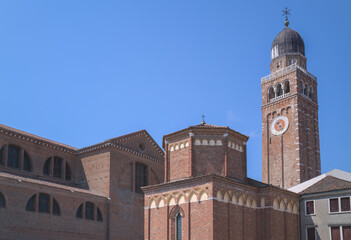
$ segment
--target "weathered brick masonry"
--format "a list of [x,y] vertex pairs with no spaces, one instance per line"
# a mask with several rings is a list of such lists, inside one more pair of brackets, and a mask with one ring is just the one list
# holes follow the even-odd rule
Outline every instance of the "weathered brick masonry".
[[[147,171],[145,184],[157,184],[163,182],[163,152],[146,131],[141,131],[113,139],[82,149],[78,149],[55,142],[14,129],[4,126],[0,126],[0,192],[5,198],[5,208],[0,208],[0,239],[52,239],[52,238],[65,240],[70,239],[144,239],[143,194],[136,187],[136,164],[142,164]],[[19,168],[9,166],[10,162],[8,154],[13,158],[12,145],[19,149]],[[50,195],[49,208],[47,212],[39,196],[46,197],[42,194]],[[33,212],[27,209],[31,197],[37,193]],[[91,220],[85,215],[90,202],[94,208]],[[49,169],[49,175],[44,174],[47,159],[53,159]],[[58,203],[59,215],[53,214],[54,199]],[[82,217],[75,216],[83,203]],[[29,172],[23,166],[29,162],[30,166]],[[54,176],[59,169],[63,170],[59,176]],[[99,219],[98,208],[103,219]],[[70,171],[70,176],[65,174]]]

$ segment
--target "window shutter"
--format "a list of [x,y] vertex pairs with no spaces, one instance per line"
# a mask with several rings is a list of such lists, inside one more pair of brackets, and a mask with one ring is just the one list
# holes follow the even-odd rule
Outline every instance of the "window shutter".
[[338,212],[339,210],[339,205],[338,198],[334,199],[330,199],[330,212]]
[[309,214],[314,214],[314,202],[313,201],[309,201],[307,202],[306,203],[306,213]]
[[332,240],[341,240],[340,233],[340,228],[338,227],[332,227],[331,230],[331,234]]
[[344,227],[343,228],[343,240],[351,240],[351,226],[346,226]]
[[341,198],[341,211],[350,211],[350,197],[343,197],[345,198]]

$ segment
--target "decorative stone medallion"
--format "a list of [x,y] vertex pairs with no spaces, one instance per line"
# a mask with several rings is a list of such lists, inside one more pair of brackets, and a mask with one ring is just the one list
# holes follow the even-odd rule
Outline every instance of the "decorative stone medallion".
[[280,135],[286,132],[288,128],[289,124],[289,121],[287,117],[285,116],[277,116],[273,121],[271,125],[271,130],[272,134],[276,135]]

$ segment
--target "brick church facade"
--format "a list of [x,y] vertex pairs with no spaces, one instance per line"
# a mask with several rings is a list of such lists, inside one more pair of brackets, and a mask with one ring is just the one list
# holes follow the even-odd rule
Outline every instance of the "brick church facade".
[[287,25],[277,36],[272,45],[271,75],[261,79],[262,93],[262,167],[263,183],[247,177],[247,136],[225,127],[202,123],[164,136],[162,149],[145,130],[112,139],[80,149],[69,146],[1,125],[0,132],[0,239],[58,239],[181,240],[199,239],[292,240],[300,239],[299,195],[286,189],[312,178],[320,174],[317,86],[316,78],[306,70],[305,46],[301,36]]

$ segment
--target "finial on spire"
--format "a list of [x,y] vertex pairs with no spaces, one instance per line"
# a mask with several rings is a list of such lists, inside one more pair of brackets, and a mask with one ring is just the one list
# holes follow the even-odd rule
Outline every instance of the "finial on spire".
[[284,24],[287,28],[289,26],[288,15],[292,15],[290,13],[291,9],[288,9],[287,7],[281,12],[283,12],[282,16],[285,16],[285,22]]
[[202,121],[201,124],[206,124],[204,120],[205,116],[203,113],[202,117]]

